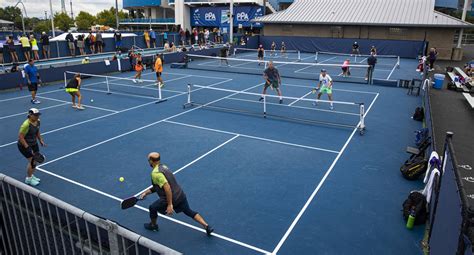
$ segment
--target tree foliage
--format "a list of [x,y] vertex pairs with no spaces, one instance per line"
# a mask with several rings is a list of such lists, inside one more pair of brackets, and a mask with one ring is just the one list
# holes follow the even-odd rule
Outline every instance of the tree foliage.
[[[116,25],[115,12],[115,8],[113,7],[109,8],[111,9],[100,11],[97,15],[97,22],[99,25],[103,25],[111,27],[115,27]],[[119,19],[124,19],[128,18],[128,13],[121,11],[118,12]]]
[[73,27],[74,25],[74,20],[71,18],[65,13],[56,13],[54,16],[54,22],[56,27],[63,31],[68,31],[70,27]]
[[90,30],[91,26],[95,25],[96,21],[96,17],[92,15],[87,12],[83,11],[81,11],[76,17],[76,24],[79,30]]
[[34,24],[33,31],[36,33],[46,32],[47,34],[51,29],[51,25],[50,20],[41,20],[35,23]]

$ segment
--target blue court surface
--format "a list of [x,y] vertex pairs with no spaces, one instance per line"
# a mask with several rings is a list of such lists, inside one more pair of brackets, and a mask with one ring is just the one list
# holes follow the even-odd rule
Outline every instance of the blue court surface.
[[[251,111],[258,112],[262,105],[254,95],[236,94],[229,91],[261,92],[264,83],[261,75],[243,74],[184,69],[171,69],[166,65],[164,74],[165,86],[161,95],[168,100],[156,105],[157,90],[155,84],[146,80],[154,80],[154,73],[145,71],[143,83],[134,84],[127,80],[111,79],[107,89],[105,78],[95,77],[83,80],[84,111],[74,110],[60,83],[40,88],[41,131],[47,144],[42,150],[48,160],[38,167],[37,176],[42,179],[39,189],[98,216],[112,220],[140,234],[186,254],[419,254],[424,227],[417,227],[410,231],[406,229],[400,206],[410,190],[420,189],[420,183],[406,181],[399,173],[399,167],[406,158],[405,147],[413,144],[413,132],[421,126],[410,118],[413,110],[422,103],[419,97],[407,96],[405,89],[337,81],[334,85],[334,99],[338,101],[365,103],[365,135],[359,135],[357,126],[360,119],[358,106],[336,104],[332,111],[324,101],[313,107],[308,99],[315,99],[310,89],[315,86],[315,80],[283,78],[282,95],[298,99],[286,100],[280,106],[277,98],[268,97],[267,112],[281,116],[264,118],[259,114],[246,114]],[[150,186],[150,169],[146,155],[152,151],[160,152],[163,163],[170,167],[187,195],[191,208],[199,212],[215,229],[213,236],[207,237],[203,229],[183,214],[159,217],[160,232],[147,232],[142,224],[148,221],[148,205],[158,198],[152,194],[132,209],[120,210],[121,199],[141,192]],[[27,90],[0,93],[0,149],[2,172],[20,180],[24,180],[26,161],[18,151],[16,143],[19,127],[26,117],[26,111],[32,106]],[[415,76],[416,60],[402,60],[400,65],[392,74],[389,65],[380,70],[379,77]],[[215,104],[243,109],[245,111],[230,111],[198,106],[182,108],[187,99],[188,84],[196,85],[191,94],[192,99],[209,106]],[[113,77],[132,77],[134,73],[120,73]],[[119,177],[125,177],[125,182],[119,182]],[[303,118],[311,121],[294,121]]]

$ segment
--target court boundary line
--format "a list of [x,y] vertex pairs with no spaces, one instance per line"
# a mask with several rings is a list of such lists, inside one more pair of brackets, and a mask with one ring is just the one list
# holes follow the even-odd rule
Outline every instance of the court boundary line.
[[[37,170],[57,178],[62,180],[76,185],[85,189],[96,193],[117,201],[121,202],[124,200],[117,197],[107,193],[84,184],[79,182],[63,176],[47,170],[39,166],[35,168],[38,169]],[[211,235],[223,240],[227,241],[246,248],[265,254],[269,254],[270,252],[257,247],[237,240],[223,235],[218,234],[214,232]],[[206,234],[206,231],[203,229],[188,223],[179,220],[165,215],[159,214],[159,216],[175,223]],[[135,205],[135,207],[143,211],[149,212],[149,210],[139,205]]]
[[[156,100],[149,102],[139,105],[135,106],[119,111],[116,113],[111,113],[100,116],[90,119],[79,122],[62,127],[47,131],[42,133],[42,135],[46,135],[47,134],[56,132],[67,128],[76,126],[80,125],[100,119],[132,110],[139,108],[156,103]],[[214,86],[231,81],[234,79],[226,78],[226,80],[209,85],[210,86]],[[0,145],[0,149],[1,148],[12,145],[17,143],[17,141],[13,141],[15,142],[11,142],[4,144]],[[178,94],[165,98],[166,99],[171,99],[175,97],[181,96],[186,94]],[[264,83],[261,83],[253,87],[262,85]],[[197,89],[193,91],[197,91],[201,89],[202,88]]]
[[293,143],[276,140],[272,139],[255,136],[239,133],[228,131],[200,126],[181,122],[166,120],[165,123],[169,123],[199,129],[205,130],[232,135],[238,135],[241,137],[269,142],[290,146],[319,151],[337,154],[340,152],[338,151],[310,146]]
[[[45,110],[62,106],[69,104],[72,104],[69,102],[66,102],[62,103],[54,105],[48,107],[40,108],[38,109],[41,111]],[[23,115],[23,114],[27,115],[29,113],[27,112],[21,112],[23,113],[18,113],[4,116],[0,117],[0,120],[17,116]]]
[[[356,132],[358,129],[356,126],[349,137],[328,169],[323,177],[319,182],[315,189],[310,196],[287,230],[271,254],[277,254],[280,249],[287,239],[298,222],[305,212],[308,207],[311,203],[316,195],[317,194],[332,171],[340,158],[351,141]],[[364,118],[369,113],[372,107],[378,98],[379,94],[377,94],[372,101],[364,115]]]
[[308,96],[313,92],[311,91],[309,92],[308,92],[299,98],[290,103],[288,106],[291,106],[299,101],[304,98]]
[[[375,95],[379,93],[375,92],[365,91],[352,90],[342,89],[336,89],[334,88],[331,90],[336,91],[352,92],[354,93],[371,94]],[[282,83],[282,86],[300,87],[310,88],[314,88],[317,86],[304,85],[296,84],[292,84]]]
[[[177,170],[173,172],[174,175],[178,173],[192,165],[203,158],[217,150],[225,145],[230,142],[234,140],[240,136],[239,134],[235,135],[231,138],[227,140],[219,145],[208,151],[204,154],[195,159],[183,166]],[[141,194],[148,189],[149,189],[154,186],[151,185],[146,188],[142,190],[134,195],[135,197]]]
[[[88,108],[100,110],[110,112],[116,113],[119,111],[115,110],[104,108],[93,106],[86,104],[82,104],[82,105],[87,107]],[[59,102],[72,104],[72,103],[67,101],[58,99],[52,98],[41,96],[37,96],[38,98],[42,98],[48,100]]]
[[391,70],[391,71],[386,80],[390,80],[390,78],[397,67],[397,64],[395,64]]

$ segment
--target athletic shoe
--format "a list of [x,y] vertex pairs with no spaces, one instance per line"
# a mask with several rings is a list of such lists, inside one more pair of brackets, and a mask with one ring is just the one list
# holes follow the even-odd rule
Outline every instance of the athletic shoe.
[[31,177],[26,177],[25,179],[25,183],[32,186],[36,186],[39,185],[39,181],[36,180]]
[[334,110],[334,106],[332,105],[330,105],[330,110]]
[[83,110],[86,109],[82,106],[77,106],[77,109],[79,110]]
[[38,100],[36,99],[32,101],[34,105],[35,104],[39,104],[42,103]]
[[279,104],[282,104],[283,103],[283,99],[280,99],[279,102]]
[[365,78],[365,81],[369,80],[367,79],[369,78]]
[[36,177],[37,176],[32,175],[32,177],[31,178],[39,182],[41,181],[41,179]]
[[135,79],[132,80],[134,81],[132,82],[137,83],[137,80]]
[[210,225],[209,225],[207,225],[205,229],[206,231],[206,233],[209,237],[211,234],[214,230]]
[[72,105],[72,108],[77,108],[77,106],[76,105]]
[[312,102],[313,107],[314,106],[317,106],[319,104],[316,102]]
[[265,98],[261,97],[260,96],[259,101],[263,101],[263,99]]
[[143,80],[139,79],[138,81],[139,83],[143,83]]
[[166,85],[163,83],[161,83],[159,84],[160,88],[162,88]]
[[152,231],[159,231],[159,229],[158,225],[153,225],[150,223],[145,223],[144,226],[145,229]]

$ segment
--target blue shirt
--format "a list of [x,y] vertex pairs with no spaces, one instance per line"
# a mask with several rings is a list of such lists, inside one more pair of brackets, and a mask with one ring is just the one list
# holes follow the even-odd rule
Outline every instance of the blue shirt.
[[39,82],[38,81],[37,77],[38,73],[38,70],[36,66],[32,66],[28,64],[25,68],[24,70],[27,75],[28,73],[28,75],[30,82],[35,83]]
[[168,39],[168,34],[165,32],[163,35],[164,39]]
[[154,39],[156,39],[156,33],[153,31],[150,32],[150,37]]

